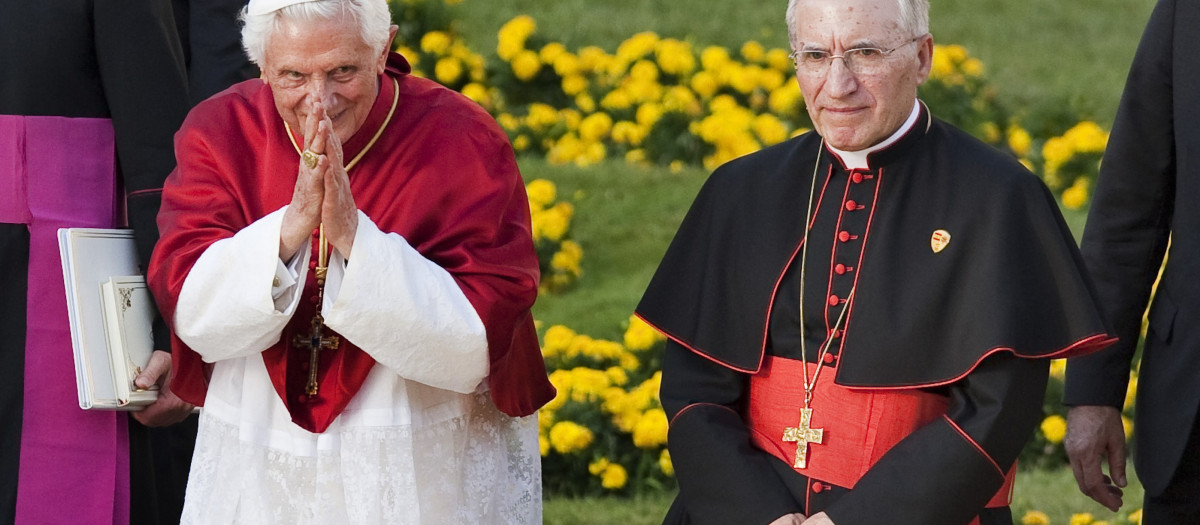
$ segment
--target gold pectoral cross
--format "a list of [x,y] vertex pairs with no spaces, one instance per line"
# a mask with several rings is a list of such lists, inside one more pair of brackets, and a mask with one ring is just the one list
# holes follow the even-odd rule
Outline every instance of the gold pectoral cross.
[[307,347],[310,351],[309,376],[305,391],[308,396],[315,396],[318,391],[317,375],[319,364],[319,355],[321,350],[336,350],[340,343],[340,338],[335,335],[327,337],[323,336],[323,320],[318,312],[312,319],[310,334],[295,334],[292,342],[293,346],[302,349]]
[[798,427],[790,427],[786,428],[782,440],[786,442],[797,442],[797,448],[793,468],[800,469],[806,468],[807,460],[807,448],[808,444],[821,444],[823,440],[823,429],[814,429],[810,427],[811,423],[812,409],[807,407],[800,410],[800,421]]

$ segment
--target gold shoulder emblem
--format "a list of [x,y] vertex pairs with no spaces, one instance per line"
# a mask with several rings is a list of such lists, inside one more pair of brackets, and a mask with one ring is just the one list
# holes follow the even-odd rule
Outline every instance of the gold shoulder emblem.
[[939,229],[934,231],[931,237],[931,248],[934,253],[940,253],[947,247],[951,239],[951,234],[945,230]]

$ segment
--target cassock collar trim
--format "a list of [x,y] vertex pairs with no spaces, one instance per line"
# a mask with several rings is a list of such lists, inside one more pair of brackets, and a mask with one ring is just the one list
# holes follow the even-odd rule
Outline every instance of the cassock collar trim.
[[928,133],[932,122],[927,106],[921,100],[915,100],[912,112],[909,117],[897,132],[879,144],[866,150],[866,168],[847,158],[855,152],[847,152],[839,151],[826,144],[826,149],[837,162],[842,170],[849,170],[854,168],[866,169],[873,171],[897,158]]

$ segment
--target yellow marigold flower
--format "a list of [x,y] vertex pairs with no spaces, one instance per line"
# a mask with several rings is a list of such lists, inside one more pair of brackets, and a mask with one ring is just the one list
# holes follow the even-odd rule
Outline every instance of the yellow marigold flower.
[[628,376],[625,370],[619,367],[610,367],[605,370],[605,372],[609,377],[612,384],[617,385],[625,385],[628,381]]
[[969,55],[965,47],[957,44],[952,44],[950,45],[942,46],[944,52],[953,63],[958,64],[967,59]]
[[580,262],[569,255],[561,251],[555,253],[552,257],[550,265],[552,269],[568,273],[576,276],[580,275],[581,271],[579,264]]
[[561,85],[563,92],[569,96],[574,97],[584,92],[588,88],[589,83],[586,77],[577,74],[574,74],[563,77]]
[[560,454],[567,454],[580,451],[588,447],[594,440],[593,432],[586,427],[570,421],[564,421],[554,424],[549,433],[549,439],[551,447]]
[[606,52],[601,48],[596,46],[587,46],[580,50],[578,54],[579,67],[586,71],[595,71],[601,65],[607,62],[608,56]]
[[667,90],[663,97],[662,104],[664,110],[682,113],[689,115],[696,116],[701,113],[702,108],[694,93],[688,88],[684,86],[673,86]]
[[1131,372],[1131,376],[1128,384],[1123,407],[1124,410],[1128,410],[1132,408],[1136,401],[1136,395],[1138,384],[1138,376],[1134,373]]
[[1125,416],[1121,416],[1122,424],[1125,435],[1127,438],[1133,435],[1134,425],[1132,420]]
[[787,51],[779,48],[774,48],[766,53],[766,62],[768,66],[779,71],[790,74],[794,74],[794,64]]
[[501,125],[501,127],[507,130],[516,130],[520,125],[518,119],[514,116],[508,113],[502,113],[496,116],[497,123]]
[[645,164],[647,159],[646,158],[645,149],[632,149],[625,154],[625,162],[633,164]]
[[759,67],[756,71],[758,79],[758,85],[763,89],[769,92],[775,90],[784,85],[786,78],[783,73],[777,70]]
[[1074,151],[1070,143],[1062,137],[1052,137],[1045,142],[1043,146],[1042,153],[1046,171],[1048,175],[1052,175],[1057,174],[1058,168],[1069,160],[1074,155]]
[[1084,121],[1077,124],[1066,132],[1063,137],[1072,147],[1076,152],[1087,153],[1102,153],[1106,146],[1108,135],[1099,125],[1091,121]]
[[577,131],[580,124],[584,116],[578,110],[571,108],[564,108],[559,113],[559,119],[566,124],[567,129],[571,131]]
[[[640,360],[634,355],[630,353],[624,353],[619,358],[619,364],[624,368],[631,371],[636,370],[640,367]],[[680,161],[673,161],[672,165],[676,162]]]
[[[438,60],[435,66],[434,73],[438,82],[447,85],[454,83],[462,76],[463,72],[462,63],[457,59],[450,57],[446,57]],[[484,90],[485,95],[487,90]]]
[[1055,414],[1045,418],[1041,424],[1041,430],[1043,434],[1050,443],[1055,444],[1061,443],[1066,434],[1066,421],[1062,416]]
[[640,448],[655,448],[666,443],[668,423],[665,413],[662,409],[652,409],[645,412],[634,428],[633,435],[633,441],[634,445]]
[[932,57],[930,78],[936,80],[944,79],[955,74],[955,64],[945,50],[945,46],[935,45]]
[[1050,368],[1050,376],[1055,379],[1062,380],[1065,378],[1066,359],[1055,359],[1051,361]]
[[584,118],[580,125],[579,130],[580,138],[585,141],[590,142],[597,142],[603,140],[608,137],[613,125],[612,117],[605,113],[594,113]]
[[612,111],[628,109],[632,106],[633,101],[627,92],[621,89],[617,89],[608,93],[601,101],[600,105],[604,108]]
[[[540,209],[550,205],[556,199],[556,187],[554,183],[546,179],[539,178],[531,181],[525,186],[530,204]],[[566,329],[557,324],[549,330],[562,329]],[[547,334],[551,333],[548,330]]]
[[1073,184],[1062,193],[1062,199],[1063,205],[1069,209],[1076,210],[1080,209],[1087,203],[1088,195],[1089,179],[1085,177],[1078,177]]
[[757,86],[758,73],[762,69],[758,66],[749,66],[743,67],[734,63],[730,63],[723,68],[720,72],[723,78],[728,80],[729,85],[735,90],[743,94],[750,94]]
[[659,42],[655,50],[656,58],[660,68],[665,73],[680,76],[689,74],[696,68],[696,61],[690,43],[673,39],[664,39]]
[[552,42],[543,46],[539,53],[539,58],[544,64],[553,65],[559,56],[569,52],[563,43],[556,42]]
[[513,140],[512,145],[515,151],[520,152],[526,151],[530,145],[530,138],[524,134],[520,134]]
[[961,67],[962,71],[969,76],[975,77],[979,77],[983,75],[985,71],[985,68],[982,61],[977,58],[972,57],[962,62]]
[[1130,514],[1128,518],[1130,522],[1139,525],[1141,525],[1142,521],[1142,509],[1139,509]]
[[709,98],[713,96],[719,87],[716,77],[711,73],[707,71],[700,71],[694,75],[689,83],[691,89],[704,98]]
[[553,65],[555,72],[562,77],[577,75],[581,72],[580,60],[574,55],[568,52],[564,52],[556,56]]
[[786,115],[795,111],[798,107],[802,100],[801,92],[798,83],[794,82],[787,82],[771,92],[768,98],[768,108],[774,113],[780,115]]
[[755,118],[752,125],[756,135],[764,145],[771,145],[779,143],[787,139],[787,128],[779,119],[770,114],[761,114]]
[[1030,134],[1020,126],[1014,124],[1009,126],[1007,133],[1007,142],[1010,149],[1020,157],[1024,157],[1028,155],[1032,141]]
[[606,458],[601,458],[588,464],[588,469],[589,473],[597,476],[604,472],[610,465],[610,461]]
[[1050,518],[1043,512],[1029,509],[1021,519],[1021,525],[1050,525]]
[[536,31],[536,21],[528,15],[519,15],[503,25],[498,32],[498,54],[500,58],[507,61],[511,59],[524,48],[525,41]]
[[668,476],[673,476],[674,474],[673,464],[671,460],[669,452],[667,449],[663,449],[660,455],[658,463],[661,471]]
[[1077,513],[1072,515],[1069,521],[1069,525],[1091,525],[1095,520],[1092,514],[1088,513]]
[[538,439],[540,455],[544,457],[548,456],[550,448],[549,440],[545,437],[539,434]]
[[[679,160],[673,160],[669,165],[669,171],[672,173],[679,173],[684,169],[685,165],[683,161]],[[626,367],[629,368],[633,367]]]
[[616,52],[616,56],[625,62],[632,62],[653,51],[659,41],[659,37],[656,33],[647,31],[636,34],[626,40],[619,45]]
[[638,107],[635,116],[636,124],[649,128],[656,124],[663,114],[663,107],[655,103],[645,103]]
[[559,112],[552,106],[542,103],[533,103],[528,106],[528,113],[525,120],[526,124],[531,128],[537,131],[542,131],[557,124],[559,120]]
[[629,77],[636,81],[647,82],[654,82],[658,80],[659,74],[658,66],[654,63],[647,60],[638,60],[630,67]]
[[569,240],[561,242],[560,251],[569,255],[576,260],[582,260],[583,251],[581,247],[577,242]]
[[611,135],[614,142],[636,146],[640,145],[644,137],[642,129],[637,123],[630,121],[621,121],[614,124]]
[[742,45],[740,52],[743,58],[749,62],[761,63],[765,60],[766,50],[762,44],[756,41],[749,41]]
[[980,127],[981,134],[985,142],[993,143],[998,141],[1000,138],[1000,131],[998,126],[995,122],[989,121],[981,124]]
[[618,490],[622,488],[626,485],[628,477],[626,469],[621,464],[611,464],[606,468],[601,476],[601,486],[606,489],[613,490]]
[[516,77],[522,81],[528,81],[534,78],[540,71],[542,66],[537,54],[532,51],[526,50],[522,50],[515,55],[511,62],[511,67]]
[[736,99],[729,95],[723,94],[712,99],[709,103],[709,108],[713,113],[717,113],[736,110],[740,108],[740,107]]
[[592,142],[586,144],[583,154],[575,159],[575,165],[581,167],[593,165],[602,161],[607,157],[607,147],[602,142]]
[[701,53],[701,63],[704,70],[715,71],[722,67],[731,60],[728,49],[718,46],[707,46]]
[[568,370],[555,370],[549,374],[549,379],[556,390],[555,397],[542,408],[540,412],[554,412],[561,408],[569,398],[573,377]]
[[624,334],[623,339],[625,347],[632,351],[643,351],[648,350],[655,346],[658,342],[666,340],[664,336],[636,315],[631,315],[629,319],[629,325]]
[[422,36],[420,43],[421,50],[425,52],[437,55],[445,54],[451,45],[452,41],[451,37],[447,33],[440,31],[432,31]]
[[592,339],[585,347],[583,351],[584,355],[602,361],[616,358],[623,354],[624,350],[618,343],[602,339]]

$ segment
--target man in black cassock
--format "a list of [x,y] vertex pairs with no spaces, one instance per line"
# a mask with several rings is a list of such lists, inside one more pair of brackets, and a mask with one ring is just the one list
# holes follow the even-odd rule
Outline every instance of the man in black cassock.
[[[187,111],[187,83],[169,0],[57,0],[53,2],[5,2],[0,5],[0,69],[8,73],[0,86],[0,269],[6,289],[0,296],[0,367],[6,376],[0,388],[0,522],[77,523],[167,523],[178,520],[178,510],[160,509],[159,489],[182,491],[184,479],[156,479],[145,428],[122,413],[80,410],[77,405],[69,341],[61,273],[54,234],[58,227],[117,227],[127,222],[134,230],[144,268],[157,235],[155,221],[162,182],[174,166],[171,139]],[[192,408],[163,389],[158,402],[133,417],[148,425],[167,425],[187,415]],[[158,356],[158,367],[144,379],[161,380],[170,357]],[[158,348],[169,348],[165,324],[156,331]]]
[[702,189],[638,307],[637,314],[668,336],[660,398],[671,420],[668,442],[680,489],[666,523],[1012,524],[1010,505],[1017,456],[1039,422],[1050,359],[1087,353],[1111,343],[1074,243],[1049,190],[1019,163],[934,117],[915,95],[929,73],[933,47],[926,0],[791,0],[786,13],[799,82],[815,131],[721,166]]
[[[1200,332],[1195,321],[1200,303],[1200,249],[1197,166],[1192,152],[1200,147],[1195,117],[1200,111],[1200,62],[1196,58],[1200,48],[1196,27],[1200,17],[1200,3],[1162,0],[1155,7],[1134,58],[1101,167],[1080,250],[1119,342],[1104,351],[1068,362],[1064,402],[1069,406],[1066,445],[1080,490],[1113,511],[1121,505],[1125,476],[1125,436],[1121,414],[1144,317],[1149,318],[1137,383],[1134,435],[1137,446],[1134,463],[1145,492],[1143,524],[1200,524]],[[1147,316],[1152,287],[1163,263],[1167,262]],[[1103,475],[1101,464],[1107,456],[1110,478]]]

